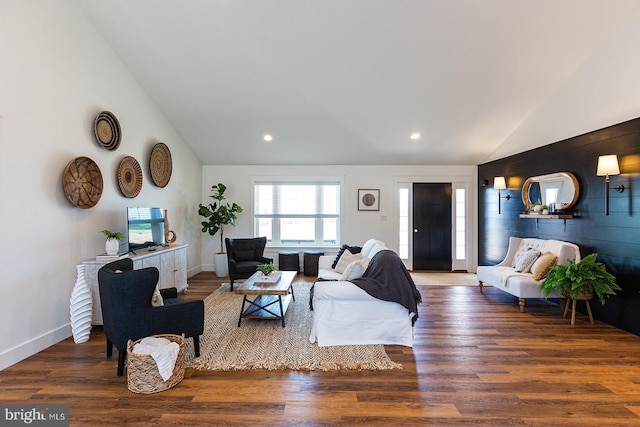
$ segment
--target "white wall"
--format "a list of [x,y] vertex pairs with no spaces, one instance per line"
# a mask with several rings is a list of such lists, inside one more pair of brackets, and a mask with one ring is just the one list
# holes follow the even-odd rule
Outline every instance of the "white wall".
[[[168,209],[171,227],[177,234],[179,243],[189,244],[188,267],[191,273],[199,271],[201,235],[198,229],[197,205],[201,198],[201,164],[109,47],[89,24],[73,3],[63,0],[3,0],[0,4],[0,234],[0,273],[0,370],[70,335],[69,318],[69,299],[76,277],[75,265],[104,251],[104,236],[98,232],[104,228],[125,231],[125,206],[160,206]],[[61,176],[67,162],[80,155],[92,158],[100,167],[104,182],[103,196],[95,208],[84,210],[74,207],[67,201],[61,186]],[[120,148],[108,152],[96,143],[93,134],[93,119],[102,110],[112,111],[120,121],[123,136]],[[140,195],[133,199],[123,198],[117,186],[116,173],[119,162],[126,154],[135,157],[142,167],[144,181]],[[163,189],[153,186],[148,169],[148,159],[151,147],[158,141],[165,142],[172,152],[173,172],[169,184]]]
[[598,49],[556,90],[552,96],[540,104],[503,142],[485,161],[491,161],[633,119],[640,116],[640,86],[637,79],[640,74],[640,55],[638,55],[638,42],[640,38],[640,9],[628,16],[623,25]]
[[[467,185],[469,197],[469,229],[472,234],[472,244],[469,269],[474,271],[477,264],[477,168],[473,166],[400,166],[396,165],[370,166],[329,165],[324,166],[204,165],[202,172],[202,201],[207,204],[211,202],[211,187],[220,181],[228,187],[226,194],[228,201],[238,203],[244,210],[239,216],[235,227],[228,227],[225,231],[225,237],[253,237],[253,218],[252,181],[253,177],[321,176],[342,177],[344,185],[343,190],[343,215],[341,219],[341,243],[362,244],[369,238],[376,238],[385,242],[393,249],[397,238],[397,222],[393,220],[397,214],[395,203],[395,188],[397,182],[452,182],[463,183]],[[380,189],[380,211],[357,211],[357,189]],[[207,233],[202,240],[202,269],[209,271],[213,270],[213,254],[219,250],[219,236],[210,237]]]

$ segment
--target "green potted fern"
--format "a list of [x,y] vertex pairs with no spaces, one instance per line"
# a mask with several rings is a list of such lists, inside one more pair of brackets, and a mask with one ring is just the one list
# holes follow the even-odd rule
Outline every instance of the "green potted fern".
[[615,276],[606,271],[604,264],[596,261],[597,253],[594,253],[587,256],[579,262],[572,260],[563,265],[556,265],[551,268],[541,286],[547,297],[554,291],[558,292],[568,298],[575,300],[590,300],[595,295],[603,305],[606,298],[616,294],[621,289],[616,283]]

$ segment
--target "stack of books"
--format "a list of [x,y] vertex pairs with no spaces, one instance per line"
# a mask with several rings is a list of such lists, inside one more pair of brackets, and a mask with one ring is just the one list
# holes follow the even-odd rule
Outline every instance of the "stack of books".
[[102,254],[96,255],[96,260],[99,261],[113,261],[118,260],[129,257],[129,253],[111,255],[104,253]]

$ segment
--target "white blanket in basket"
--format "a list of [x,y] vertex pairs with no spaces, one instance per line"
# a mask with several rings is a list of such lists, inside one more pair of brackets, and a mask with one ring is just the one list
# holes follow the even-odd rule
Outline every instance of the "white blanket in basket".
[[137,354],[147,354],[151,355],[157,365],[160,374],[164,381],[167,381],[172,375],[180,348],[178,344],[165,338],[155,337],[146,337],[134,345],[133,352]]

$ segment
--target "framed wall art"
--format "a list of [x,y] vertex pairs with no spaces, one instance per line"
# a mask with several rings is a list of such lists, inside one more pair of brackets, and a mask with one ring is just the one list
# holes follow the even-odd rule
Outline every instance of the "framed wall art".
[[358,189],[358,211],[379,211],[380,206],[379,205],[380,189]]

